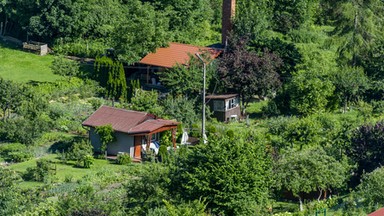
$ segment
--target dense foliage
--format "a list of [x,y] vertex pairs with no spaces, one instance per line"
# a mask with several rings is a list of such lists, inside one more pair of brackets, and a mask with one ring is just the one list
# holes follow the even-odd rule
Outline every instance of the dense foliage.
[[[178,120],[191,137],[200,137],[202,65],[193,54],[187,65],[179,65],[156,74],[168,91],[148,91],[137,78],[128,79],[137,61],[147,54],[171,41],[206,46],[220,42],[222,0],[0,0],[0,36],[13,36],[23,41],[34,40],[48,43],[56,54],[79,56],[80,62],[68,60],[60,55],[50,59],[51,70],[64,78],[50,82],[43,82],[0,79],[0,215],[280,215],[313,215],[319,210],[327,209],[333,215],[363,215],[383,206],[383,165],[384,57],[384,1],[378,0],[237,0],[231,36],[217,61],[207,61],[207,88],[209,93],[239,93],[242,100],[242,108],[248,119],[223,124],[207,117],[208,142],[191,147],[181,147],[169,152],[170,134],[164,133],[161,137],[160,158],[157,162],[131,163],[129,154],[120,155],[117,162],[125,166],[92,157],[92,145],[84,141],[87,131],[80,123],[103,104],[152,113],[159,117]],[[114,139],[112,126],[108,125],[96,129],[103,143],[102,150]],[[97,59],[94,68],[84,63],[86,57]],[[13,68],[0,67],[0,72],[17,73]],[[71,168],[71,174],[64,173],[65,168]]]

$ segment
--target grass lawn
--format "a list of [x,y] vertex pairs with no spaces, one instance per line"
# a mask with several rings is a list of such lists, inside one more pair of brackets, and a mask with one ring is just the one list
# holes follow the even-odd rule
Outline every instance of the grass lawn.
[[[49,154],[41,158],[44,158],[50,160],[54,162],[54,166],[56,166],[56,173],[54,176],[58,182],[64,182],[66,177],[71,177],[75,181],[80,179],[87,175],[95,174],[103,170],[107,170],[113,172],[119,172],[125,169],[129,169],[131,167],[115,164],[103,159],[95,159],[94,163],[90,169],[80,168],[75,167],[74,163],[62,164],[57,158],[57,154]],[[36,167],[36,158],[25,162],[14,164],[9,166],[9,168],[15,171],[20,173],[24,173],[29,167]],[[31,188],[43,185],[43,183],[35,182],[23,181],[19,186],[23,188]],[[132,169],[134,165],[135,166],[140,166],[140,164],[132,164]]]
[[56,75],[51,72],[50,66],[53,60],[53,56],[48,55],[46,56],[41,56],[31,53],[26,52],[19,50],[10,48],[4,44],[0,43],[0,76],[4,78],[19,82],[37,81],[38,82],[49,82],[54,81],[61,78],[61,76]]

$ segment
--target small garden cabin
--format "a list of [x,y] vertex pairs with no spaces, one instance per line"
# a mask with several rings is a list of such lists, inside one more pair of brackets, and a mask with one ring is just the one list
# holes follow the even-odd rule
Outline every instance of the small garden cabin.
[[238,120],[240,117],[241,113],[239,103],[239,96],[236,94],[225,94],[223,95],[210,95],[206,96],[206,102],[209,106],[211,111],[213,111],[213,117],[215,117],[218,121],[227,122],[234,119],[234,120]]
[[127,153],[135,160],[141,160],[141,156],[142,152],[150,149],[155,151],[157,150],[151,148],[159,148],[154,146],[160,144],[160,133],[166,131],[172,131],[172,137],[173,147],[176,148],[176,140],[175,136],[178,122],[174,121],[161,119],[149,113],[127,110],[106,106],[102,106],[97,110],[91,116],[82,123],[82,125],[90,128],[89,135],[90,140],[95,152],[102,153],[101,148],[102,144],[99,136],[95,131],[96,127],[108,125],[111,125],[114,131],[115,141],[107,145],[107,156],[115,156],[121,153]]

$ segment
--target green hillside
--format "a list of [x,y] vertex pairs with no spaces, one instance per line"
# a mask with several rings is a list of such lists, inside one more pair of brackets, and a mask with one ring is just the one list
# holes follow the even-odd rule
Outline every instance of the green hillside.
[[6,79],[10,79],[19,82],[37,81],[42,82],[49,82],[54,81],[60,78],[60,76],[56,75],[51,72],[50,66],[53,60],[53,56],[39,56],[32,53],[29,53],[14,49],[11,49],[0,43],[0,76]]

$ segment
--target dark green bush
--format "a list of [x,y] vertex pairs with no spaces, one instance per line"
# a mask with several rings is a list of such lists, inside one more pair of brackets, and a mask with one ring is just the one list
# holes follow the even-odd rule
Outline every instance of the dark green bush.
[[37,161],[36,162],[36,167],[33,167],[27,168],[27,170],[23,177],[25,180],[29,180],[42,182],[46,178],[53,173],[53,169],[54,170],[52,166],[51,161],[45,159],[41,159]]
[[121,154],[120,153],[117,157],[116,163],[117,162],[119,164],[123,165],[127,165],[131,163],[131,158],[129,154],[125,153]]
[[4,156],[9,154],[11,152],[17,152],[24,151],[26,150],[26,146],[22,144],[18,143],[9,143],[11,144],[6,144],[0,145],[0,155]]
[[12,144],[8,144],[0,145],[0,156],[4,158],[6,161],[15,162],[23,162],[28,160],[32,158],[33,156],[34,155],[30,152],[28,150],[26,146],[22,144],[18,143],[10,143]]
[[26,151],[22,151],[20,152],[12,152],[8,153],[8,157],[7,155],[6,160],[11,160],[9,161],[15,162],[17,163],[26,161],[30,160],[33,156],[32,153]]

